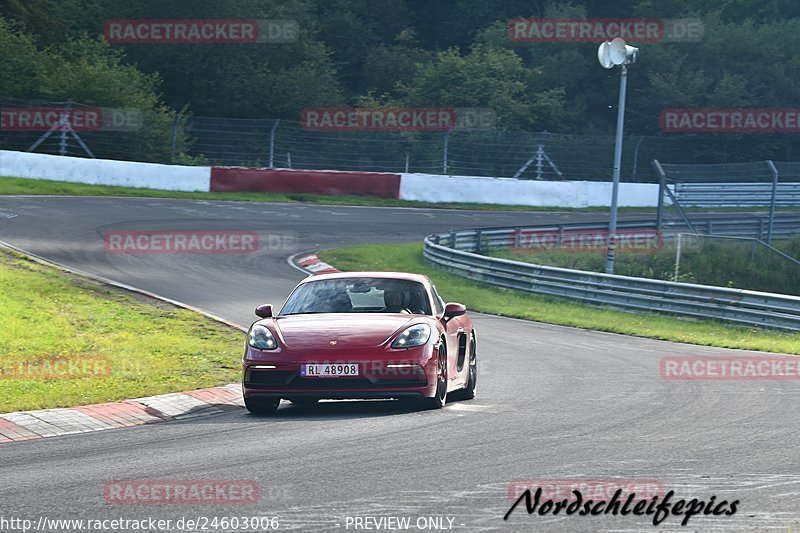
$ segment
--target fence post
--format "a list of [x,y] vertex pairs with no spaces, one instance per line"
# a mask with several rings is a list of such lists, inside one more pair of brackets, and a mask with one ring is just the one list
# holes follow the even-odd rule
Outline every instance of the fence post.
[[776,194],[779,177],[779,173],[772,160],[768,160],[767,162],[773,177],[770,207],[769,221],[767,235],[767,244],[772,244],[772,233],[775,214]]
[[543,175],[543,156],[544,152],[543,145],[539,144],[535,155],[536,167],[536,180],[541,180]]
[[682,233],[678,232],[677,236],[676,251],[676,255],[674,273],[673,281],[677,282],[679,277],[679,273],[681,254],[681,249]]
[[172,139],[171,150],[171,161],[174,162],[176,156],[177,138],[177,134],[180,116],[180,110],[175,116],[173,123]]
[[270,132],[269,151],[269,167],[270,169],[274,168],[274,149],[275,133],[279,123],[281,119],[276,119],[272,127]]
[[[62,156],[66,155],[67,147],[67,128],[65,127],[64,120],[67,120],[66,124],[70,124],[71,128],[70,117],[70,112],[72,105],[72,100],[70,97],[67,101],[65,108],[65,112],[62,117],[60,131],[59,154]],[[65,115],[66,119],[63,118]]]
[[636,181],[638,170],[638,162],[639,150],[641,145],[645,138],[644,136],[640,136],[635,148],[634,153],[632,169],[632,181]]
[[666,176],[660,163],[658,160],[653,160],[652,164],[659,176],[659,188],[657,205],[656,224],[656,230],[660,230],[662,225],[663,209],[664,189],[666,186],[665,180]]
[[443,135],[443,174],[448,175],[448,151],[449,139],[450,129]]
[[410,155],[407,151],[406,153],[405,164],[405,173],[409,173],[410,163]]

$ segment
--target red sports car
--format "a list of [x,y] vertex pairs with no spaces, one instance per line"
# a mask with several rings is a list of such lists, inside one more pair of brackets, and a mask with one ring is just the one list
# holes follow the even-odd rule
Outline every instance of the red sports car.
[[249,328],[243,364],[243,394],[246,407],[252,413],[273,414],[283,398],[295,404],[313,404],[322,399],[382,398],[417,399],[433,408],[442,408],[448,399],[471,399],[475,396],[477,375],[476,336],[473,325],[463,305],[456,303],[445,304],[428,277],[419,274],[384,272],[353,272],[316,275],[306,278],[294,289],[278,314],[274,316],[271,304],[259,306],[255,314],[261,318]]

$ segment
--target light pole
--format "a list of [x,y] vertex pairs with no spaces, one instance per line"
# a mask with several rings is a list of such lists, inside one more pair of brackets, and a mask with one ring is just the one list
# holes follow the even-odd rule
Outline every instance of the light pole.
[[638,56],[638,48],[627,45],[623,39],[617,37],[610,42],[603,42],[598,49],[598,60],[603,68],[610,69],[617,65],[621,65],[621,73],[614,156],[611,207],[606,264],[606,273],[614,274],[615,247],[618,205],[618,192],[620,177],[622,146],[627,80],[627,66],[634,63]]

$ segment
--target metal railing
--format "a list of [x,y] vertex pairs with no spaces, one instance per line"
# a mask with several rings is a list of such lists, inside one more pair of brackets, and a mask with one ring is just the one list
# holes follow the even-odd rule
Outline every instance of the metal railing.
[[800,206],[800,183],[777,183],[774,192],[772,184],[766,183],[678,183],[673,186],[676,199],[684,206],[709,207],[769,206],[774,193],[777,207]]
[[672,206],[682,217],[688,226],[692,226],[683,207],[768,207],[770,211],[770,222],[768,226],[765,240],[770,244],[772,239],[772,220],[774,219],[776,207],[789,207],[800,206],[800,165],[793,162],[776,162],[769,160],[759,162],[724,164],[662,164],[656,159],[651,162],[659,180],[657,221],[661,221],[666,199],[670,200]]
[[[800,297],[753,291],[607,274],[538,265],[481,255],[484,250],[512,246],[520,233],[527,230],[540,231],[565,231],[606,229],[607,224],[595,223],[463,230],[431,235],[424,239],[424,257],[431,263],[458,275],[502,287],[638,311],[659,312],[698,318],[710,318],[742,325],[800,331]],[[740,220],[718,218],[712,221],[694,221],[699,226],[735,227],[739,232],[763,227],[763,222],[751,221],[749,225]],[[800,232],[800,215],[776,218],[774,230],[787,234]],[[655,223],[651,221],[624,221],[618,225],[618,229],[655,229]],[[680,221],[673,224],[674,234],[679,231]]]

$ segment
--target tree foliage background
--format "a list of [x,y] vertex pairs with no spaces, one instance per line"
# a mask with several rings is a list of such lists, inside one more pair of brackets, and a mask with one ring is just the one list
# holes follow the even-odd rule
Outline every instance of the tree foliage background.
[[[658,113],[666,107],[800,107],[800,3],[795,0],[603,0],[564,1],[478,0],[228,0],[168,1],[164,0],[0,0],[0,96],[19,98],[62,100],[69,98],[91,105],[143,108],[156,126],[141,142],[143,149],[158,149],[179,111],[199,116],[298,119],[302,108],[363,105],[394,106],[465,106],[494,108],[500,129],[510,131],[545,131],[578,134],[613,134],[616,113],[618,70],[603,70],[596,62],[596,43],[513,43],[507,37],[507,22],[515,17],[699,18],[705,25],[704,40],[694,43],[643,43],[638,63],[630,71],[626,134],[659,135]],[[302,28],[299,41],[288,44],[152,44],[110,45],[102,38],[103,22],[110,19],[204,19],[293,19]],[[708,152],[732,153],[725,143],[736,143],[735,157],[742,159],[793,159],[791,136],[758,134],[755,142],[734,136],[722,138]]]

